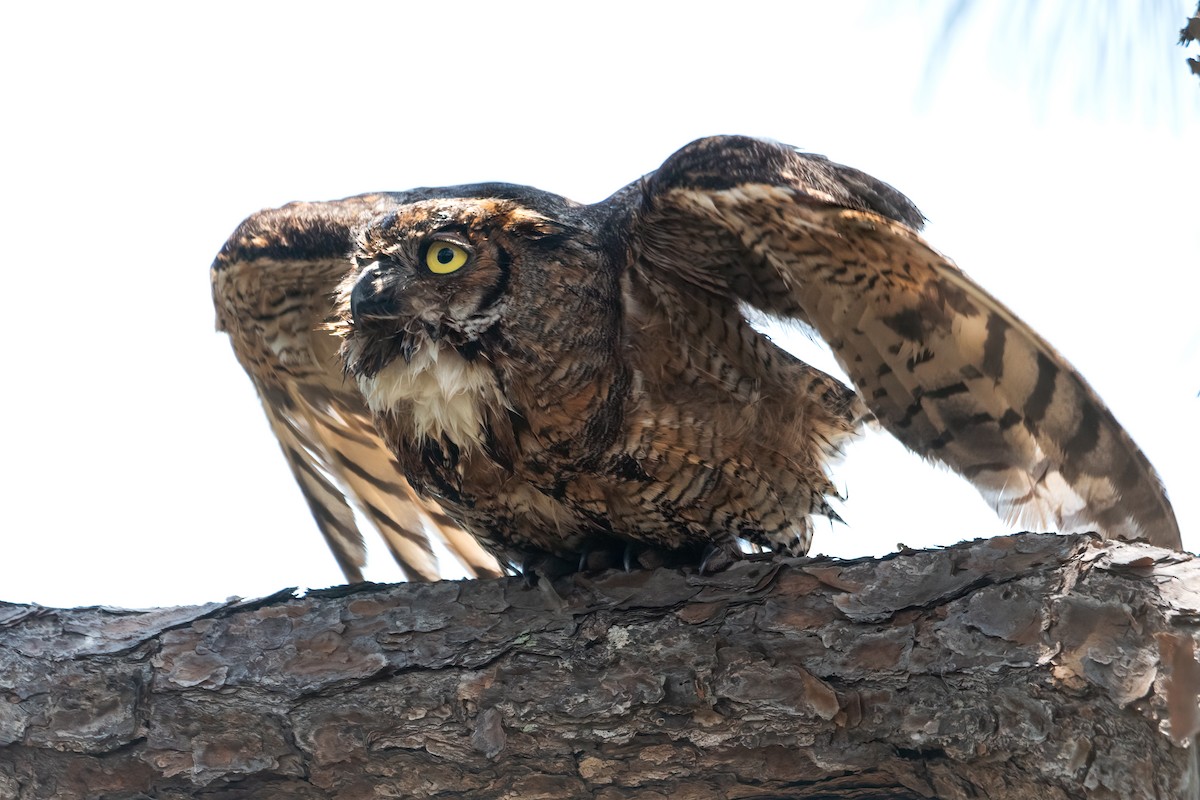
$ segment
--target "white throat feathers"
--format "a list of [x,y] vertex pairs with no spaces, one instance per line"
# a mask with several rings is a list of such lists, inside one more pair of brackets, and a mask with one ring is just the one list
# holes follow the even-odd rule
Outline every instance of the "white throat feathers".
[[408,415],[417,438],[438,440],[444,436],[464,451],[482,443],[485,413],[488,408],[497,411],[508,406],[491,371],[485,364],[467,361],[452,347],[444,343],[426,340],[408,362],[396,358],[372,377],[359,376],[358,383],[372,411]]

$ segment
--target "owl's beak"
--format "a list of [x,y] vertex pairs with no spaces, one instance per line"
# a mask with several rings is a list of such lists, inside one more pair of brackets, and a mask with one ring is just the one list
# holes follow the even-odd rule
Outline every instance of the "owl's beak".
[[350,308],[352,321],[356,327],[369,320],[392,318],[396,315],[394,281],[375,263],[364,270],[352,288],[350,296]]

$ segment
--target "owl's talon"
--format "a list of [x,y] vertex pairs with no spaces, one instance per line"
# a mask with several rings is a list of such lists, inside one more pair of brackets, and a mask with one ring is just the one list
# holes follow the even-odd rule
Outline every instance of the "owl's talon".
[[577,564],[574,560],[569,560],[547,553],[533,553],[525,555],[522,561],[522,574],[526,587],[533,588],[543,579],[552,582],[562,577],[573,573]]
[[520,572],[525,589],[535,588],[538,582],[539,578],[537,570],[538,563],[541,559],[536,556],[528,555],[521,560]]
[[699,567],[698,573],[702,576],[708,573],[722,572],[744,556],[739,547],[735,544],[711,544],[706,548]]

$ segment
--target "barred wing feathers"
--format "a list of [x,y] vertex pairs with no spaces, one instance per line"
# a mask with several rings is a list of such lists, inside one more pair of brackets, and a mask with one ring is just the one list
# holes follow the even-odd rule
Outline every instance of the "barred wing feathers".
[[1054,526],[1060,530],[1095,529],[1107,537],[1146,540],[1163,547],[1181,548],[1179,529],[1162,484],[1148,460],[1081,375],[1041,337],[920,237],[921,215],[902,194],[863,173],[781,145],[743,137],[719,137],[690,144],[641,182],[639,190],[614,197],[630,207],[629,235],[643,269],[670,276],[704,290],[726,292],[763,312],[804,321],[824,338],[879,422],[915,453],[946,464],[972,482],[1003,518],[1029,526]]

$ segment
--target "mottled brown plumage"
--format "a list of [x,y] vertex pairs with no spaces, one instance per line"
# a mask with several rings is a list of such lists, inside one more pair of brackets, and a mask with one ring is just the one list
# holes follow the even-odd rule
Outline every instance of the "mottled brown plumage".
[[337,354],[339,340],[320,328],[330,315],[333,291],[348,271],[346,229],[360,220],[391,204],[386,196],[365,196],[334,205],[298,203],[255,215],[238,228],[218,255],[211,270],[218,329],[229,333],[235,354],[257,388],[271,426],[318,525],[348,581],[361,582],[366,551],[348,497],[377,528],[408,579],[436,580],[440,573],[427,536],[438,535],[473,575],[499,575],[496,561],[428,499],[419,497],[404,479],[388,449],[380,439],[362,397],[352,382],[345,381]]
[[[546,553],[570,559],[597,546],[631,542],[693,553],[743,540],[790,554],[808,550],[811,516],[831,515],[828,463],[872,415],[913,451],[954,468],[975,484],[1001,515],[1032,525],[1097,529],[1106,535],[1180,547],[1178,527],[1152,466],[1081,377],[1044,341],[919,237],[922,217],[904,196],[868,175],[784,146],[743,137],[718,137],[689,144],[654,172],[600,203],[583,206],[532,188],[495,184],[418,190],[268,211],[247,221],[263,236],[239,258],[315,261],[344,276],[333,304],[345,367],[374,413],[375,422],[412,485],[506,559]],[[857,393],[778,348],[746,322],[744,307],[809,324],[827,341],[856,386]]]

